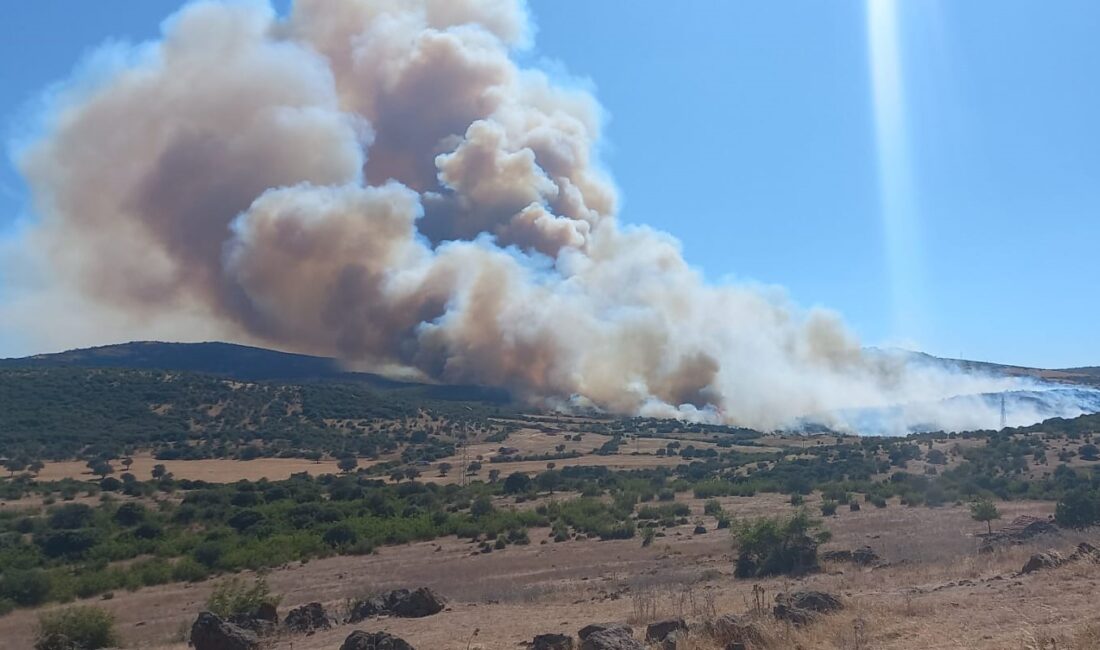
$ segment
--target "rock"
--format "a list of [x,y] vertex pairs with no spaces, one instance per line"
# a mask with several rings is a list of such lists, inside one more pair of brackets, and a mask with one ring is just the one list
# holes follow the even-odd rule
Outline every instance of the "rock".
[[817,615],[812,611],[790,606],[785,604],[776,604],[773,609],[773,616],[778,620],[785,621],[797,626],[807,625],[816,619]]
[[581,629],[578,634],[582,641],[580,646],[580,650],[644,650],[644,645],[633,637],[633,629],[624,623],[613,623],[592,624]]
[[616,628],[591,633],[581,643],[580,650],[644,650],[645,646],[635,638],[623,628]]
[[693,534],[697,535],[704,534],[708,531],[707,530],[704,525],[697,525],[694,529]]
[[853,512],[857,512],[861,510],[860,504],[856,501],[853,500],[849,502],[849,509]]
[[573,650],[574,646],[574,641],[572,637],[567,635],[551,633],[549,634],[542,634],[535,637],[531,645],[531,650]]
[[880,560],[880,557],[874,552],[872,548],[868,546],[864,546],[851,552],[851,558],[854,563],[864,566],[870,565]]
[[818,614],[827,614],[843,608],[843,604],[836,596],[824,592],[807,590],[789,593],[781,593],[776,596],[776,604],[773,610],[773,615],[776,619],[786,621],[795,625],[804,625],[814,621]]
[[1097,548],[1086,542],[1081,542],[1076,548],[1071,557],[1072,560],[1083,560],[1100,561],[1100,549]]
[[199,614],[191,629],[190,642],[196,650],[255,650],[260,646],[258,637],[252,632],[224,620],[210,612],[204,611]]
[[688,637],[688,633],[687,630],[677,629],[669,633],[661,642],[661,650],[676,650],[684,647]]
[[349,617],[349,622],[354,623],[370,617],[388,615],[410,618],[418,618],[433,615],[443,610],[447,601],[432,589],[426,587],[422,587],[412,591],[405,589],[396,590],[360,601],[354,605]]
[[852,550],[836,550],[823,552],[820,557],[824,560],[834,562],[852,562],[864,566],[869,566],[880,560],[879,556],[867,545],[858,549]]
[[763,635],[756,623],[746,618],[733,615],[724,615],[717,618],[710,626],[711,635],[720,643],[728,647],[739,644],[743,646],[762,645],[764,640]]
[[362,631],[354,631],[348,636],[340,647],[340,650],[415,650],[411,645],[402,639],[383,632],[370,633]]
[[645,638],[647,642],[658,642],[663,641],[672,633],[679,630],[687,630],[686,622],[681,618],[675,618],[652,623],[647,626]]
[[1021,570],[1021,573],[1030,573],[1038,570],[1045,569],[1055,568],[1065,563],[1066,560],[1056,551],[1051,550],[1046,552],[1032,554]]
[[843,605],[837,596],[825,592],[809,590],[791,592],[790,594],[783,593],[776,595],[776,603],[807,610],[818,613],[830,613],[842,609]]
[[1047,518],[1043,518],[1026,515],[1017,516],[1011,523],[990,534],[982,534],[983,541],[979,549],[979,553],[988,553],[1000,547],[1023,544],[1037,537],[1045,535],[1057,535],[1060,531],[1057,525]]
[[283,625],[292,632],[311,634],[317,631],[331,628],[334,622],[320,603],[314,602],[299,607],[288,612]]
[[591,624],[579,630],[578,635],[582,642],[592,634],[597,632],[623,630],[629,635],[633,635],[633,630],[628,624],[617,622],[603,623]]
[[242,628],[253,632],[260,636],[266,636],[274,634],[277,630],[277,626],[279,621],[276,606],[271,603],[263,603],[251,612],[229,616],[229,622]]

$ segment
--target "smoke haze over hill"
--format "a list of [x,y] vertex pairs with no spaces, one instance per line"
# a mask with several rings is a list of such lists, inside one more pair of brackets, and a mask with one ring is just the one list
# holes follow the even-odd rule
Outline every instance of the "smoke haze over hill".
[[[47,336],[62,323],[64,345],[129,338],[227,338],[336,357],[361,367],[450,382],[504,387],[521,398],[546,406],[593,406],[616,412],[707,419],[769,429],[821,412],[842,427],[847,413],[905,403],[923,404],[919,420],[943,428],[997,424],[997,408],[950,398],[1026,388],[1028,380],[957,371],[889,355],[867,355],[836,313],[796,308],[775,288],[706,282],[683,258],[677,241],[666,233],[618,224],[616,188],[597,160],[602,111],[592,94],[517,64],[514,55],[533,34],[524,4],[513,0],[300,0],[281,18],[264,2],[190,4],[165,23],[162,40],[133,47],[107,46],[56,92],[41,136],[21,149],[20,166],[33,192],[37,222],[20,235],[6,256],[33,283],[4,308],[8,324]],[[654,128],[676,129],[674,116]]]

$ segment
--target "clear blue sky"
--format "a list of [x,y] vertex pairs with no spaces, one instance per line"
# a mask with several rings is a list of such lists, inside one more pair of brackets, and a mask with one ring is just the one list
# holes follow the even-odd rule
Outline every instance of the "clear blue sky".
[[[905,1],[897,17],[909,190],[906,209],[914,242],[904,247],[919,318],[899,318],[883,219],[881,144],[876,138],[865,1],[697,0],[675,3],[645,1],[530,0],[538,29],[535,48],[522,58],[589,79],[610,116],[603,155],[623,193],[623,220],[652,225],[680,237],[688,259],[713,279],[731,277],[785,286],[798,303],[836,308],[869,345],[904,341],[936,354],[1052,367],[1100,364],[1100,37],[1100,1],[1076,0],[1037,3],[1029,0]],[[181,3],[168,0],[40,0],[6,6],[0,52],[0,119],[8,136],[17,135],[38,91],[67,74],[81,55],[107,39],[141,40],[156,36],[160,20]],[[25,212],[25,189],[6,159],[0,166],[0,231]]]

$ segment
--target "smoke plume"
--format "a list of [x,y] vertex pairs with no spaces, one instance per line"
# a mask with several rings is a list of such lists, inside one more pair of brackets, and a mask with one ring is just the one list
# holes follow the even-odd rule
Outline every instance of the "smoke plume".
[[709,284],[683,259],[677,240],[661,232],[617,223],[617,190],[594,156],[603,116],[591,94],[556,83],[540,70],[520,68],[513,55],[530,41],[532,28],[519,0],[298,0],[284,18],[263,2],[194,2],[164,23],[162,39],[137,47],[108,47],[56,95],[41,137],[23,148],[18,161],[32,191],[37,221],[21,239],[23,261],[51,283],[37,292],[36,323],[56,315],[72,330],[163,334],[165,322],[203,333],[338,357],[361,367],[398,368],[432,380],[501,386],[534,403],[565,408],[592,406],[619,413],[685,417],[771,428],[811,415],[1003,390],[1015,382],[914,367],[894,357],[867,354],[834,313],[794,308],[779,291],[731,284]]

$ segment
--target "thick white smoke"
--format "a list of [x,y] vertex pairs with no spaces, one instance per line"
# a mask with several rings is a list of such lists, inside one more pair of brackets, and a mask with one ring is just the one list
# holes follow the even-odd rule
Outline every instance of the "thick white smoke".
[[835,314],[799,311],[774,290],[704,283],[669,235],[616,223],[616,189],[593,159],[601,122],[600,107],[588,93],[558,86],[540,71],[520,68],[511,55],[531,37],[524,3],[517,0],[298,0],[284,19],[263,2],[196,2],[166,22],[162,40],[121,52],[60,94],[41,138],[24,149],[19,162],[32,190],[39,221],[23,239],[27,256],[53,284],[36,296],[80,296],[89,313],[105,312],[112,332],[156,334],[165,319],[225,336],[341,358],[371,367],[407,367],[435,380],[501,385],[538,404],[594,406],[616,412],[701,418],[770,429],[803,416],[1006,389],[1013,382],[908,366],[900,360],[866,355]]

